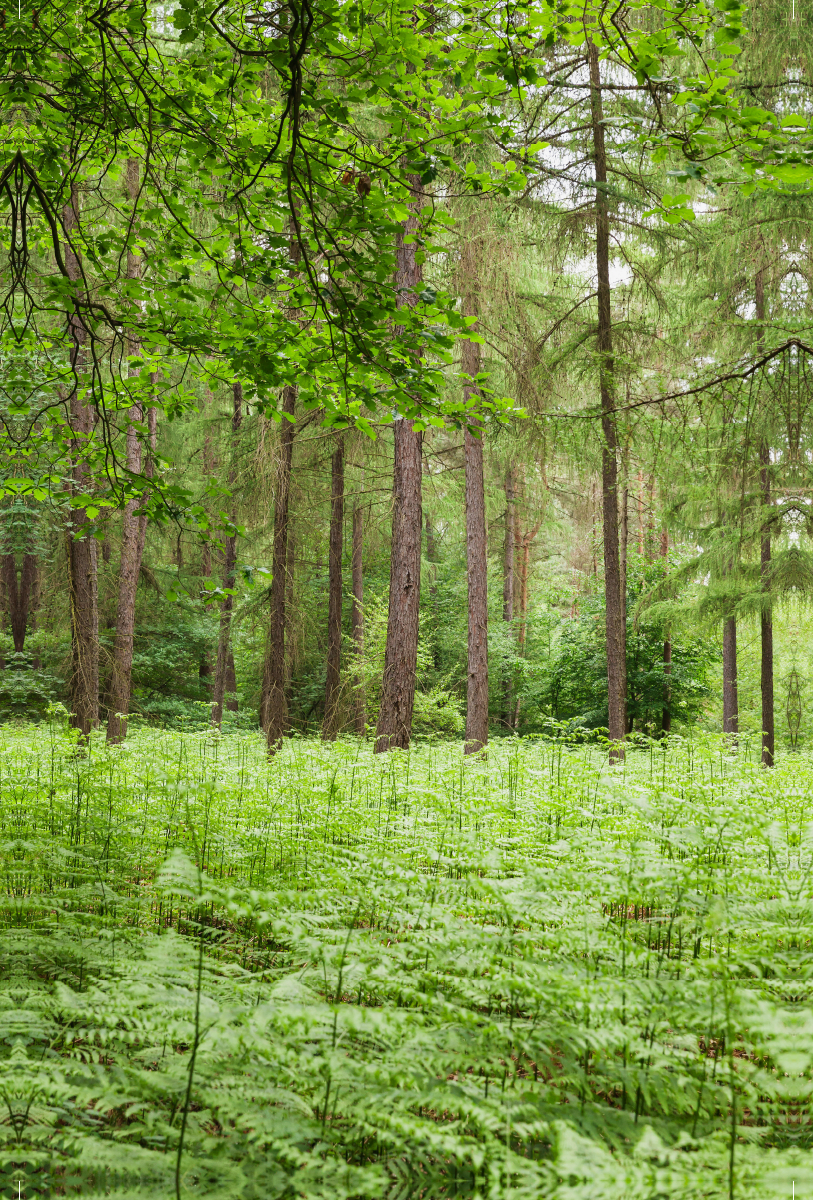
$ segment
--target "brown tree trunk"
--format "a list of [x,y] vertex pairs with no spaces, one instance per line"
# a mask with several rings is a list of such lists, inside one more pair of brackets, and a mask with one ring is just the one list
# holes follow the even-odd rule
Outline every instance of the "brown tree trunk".
[[264,672],[261,705],[261,723],[266,733],[269,752],[274,753],[286,732],[287,716],[287,704],[285,688],[286,583],[288,550],[290,487],[295,424],[292,420],[295,408],[297,390],[295,386],[286,386],[283,391],[280,436],[280,448],[275,507],[270,618]]
[[239,712],[239,702],[236,694],[237,688],[235,661],[232,647],[230,645],[228,650],[225,682],[226,704],[227,711],[234,712]]
[[[467,702],[464,753],[473,754],[483,750],[488,741],[488,614],[487,559],[483,453],[483,425],[476,421],[481,436],[475,437],[468,425],[465,430],[465,497],[468,609]],[[480,372],[479,343],[468,340],[462,343],[461,370],[473,380]],[[464,384],[464,400],[467,404],[479,393],[474,382]],[[466,315],[475,315],[477,311],[475,300],[470,295],[464,305]]]
[[626,726],[626,631],[621,590],[618,519],[617,434],[614,412],[615,403],[613,373],[612,323],[610,278],[609,217],[606,188],[607,170],[598,50],[594,43],[589,42],[588,53],[591,89],[591,110],[595,165],[596,197],[596,259],[598,302],[598,328],[597,347],[600,358],[600,390],[602,414],[602,492],[608,679],[609,736],[611,743],[610,761],[623,761]]
[[[773,635],[771,593],[771,537],[770,524],[767,518],[763,525],[760,561],[762,590],[766,595],[761,615],[761,689],[762,711],[762,762],[764,766],[773,767],[775,756]],[[759,327],[758,345],[761,350],[764,344],[764,325],[766,314],[764,284],[764,270],[761,266],[755,274],[755,314]],[[770,476],[770,451],[767,439],[760,442],[760,480],[762,506],[767,510],[771,503]]]
[[[663,649],[664,679],[663,692],[664,706],[662,712],[661,729],[664,734],[671,732],[671,690],[670,679],[672,668],[672,651],[671,632],[667,625]],[[668,559],[668,532],[665,528],[662,530],[660,550],[663,560]]]
[[422,516],[421,505],[421,457],[422,435],[414,431],[411,421],[400,417],[394,424],[394,443],[395,460],[389,609],[382,698],[376,732],[376,753],[395,748],[407,749],[410,743],[416,681],[420,586]]
[[325,712],[322,735],[324,740],[335,741],[339,726],[340,685],[343,584],[342,566],[344,511],[344,438],[340,434],[332,458],[332,485],[329,560],[328,641],[325,703]]
[[[770,598],[771,584],[771,539],[770,528],[766,523],[761,541],[761,579],[766,598],[761,615],[761,689],[762,711],[762,762],[764,766],[773,767],[775,757],[773,634],[772,614]],[[762,502],[766,507],[771,503],[769,470],[770,454],[767,444],[763,443],[760,453]]]
[[738,732],[738,693],[737,670],[737,628],[736,617],[731,616],[724,622],[723,637],[723,730],[725,734],[733,735],[732,741],[735,745]]
[[[508,637],[513,638],[515,542],[515,529],[516,467],[512,463],[507,470],[504,487],[506,500],[505,521],[503,592],[503,619],[507,624]],[[507,668],[503,684],[503,723],[510,729],[512,713],[512,670]]]
[[[106,739],[108,743],[120,743],[126,736],[131,690],[131,681],[134,638],[136,593],[143,549],[138,499],[133,499],[126,505],[123,515],[117,610],[109,689],[109,706]],[[138,402],[128,410],[127,421],[125,459],[127,471],[138,476],[142,470],[142,453],[140,440],[135,426],[143,420],[143,405]],[[126,166],[126,188],[131,204],[136,204],[139,188],[139,161],[129,157]],[[131,280],[140,279],[141,257],[128,248],[126,276]],[[128,357],[139,355],[140,345],[134,335],[127,338]],[[131,379],[139,376],[139,367],[130,365],[129,372]]]
[[26,634],[30,624],[32,632],[34,627],[33,615],[36,605],[38,586],[38,573],[36,556],[28,552],[23,555],[22,568],[18,576],[15,553],[8,553],[3,556],[2,568],[8,614],[15,654],[24,653]]
[[361,672],[364,648],[363,591],[363,510],[357,503],[353,513],[352,570],[352,590],[353,598],[351,614],[351,628],[354,651],[357,666],[354,684],[353,727],[355,732],[362,737],[366,736],[366,711],[365,694]]
[[[410,744],[416,682],[419,618],[422,518],[421,462],[422,434],[415,431],[411,420],[398,416],[394,422],[394,480],[390,583],[387,636],[381,705],[376,732],[375,752],[383,752],[393,748],[407,748]],[[418,287],[422,279],[422,266],[416,261],[415,242],[406,242],[406,237],[415,237],[418,230],[418,214],[422,200],[422,186],[418,176],[410,176],[411,196],[409,218],[399,230],[396,241],[396,290],[398,307],[411,307],[416,303]]]
[[[71,707],[71,724],[78,729],[82,740],[86,740],[99,721],[99,661],[97,544],[89,529],[90,522],[85,509],[73,509],[66,533],[66,552],[68,568],[72,642]],[[77,379],[68,400],[72,440],[72,488],[81,495],[90,489],[90,473],[83,459],[93,431],[94,421],[93,407],[83,404],[79,396]],[[70,241],[66,239],[64,258],[67,275],[75,290],[72,310],[69,318],[70,362],[76,377],[83,370],[87,335],[79,307],[82,273],[78,256]],[[63,209],[63,226],[69,240],[78,225],[78,189],[73,183],[70,203]]]
[[[228,674],[230,661],[233,670],[233,657],[230,646],[231,623],[234,604],[234,596],[226,593],[220,607],[220,619],[213,694],[212,725],[220,730],[222,726],[223,704],[226,691],[234,691],[228,685]],[[243,400],[242,385],[238,382],[233,382],[232,451],[228,482],[231,490],[236,480],[236,442],[242,423]],[[237,557],[237,534],[225,538],[223,587],[228,590],[234,589]],[[236,522],[236,510],[232,499],[231,521]]]

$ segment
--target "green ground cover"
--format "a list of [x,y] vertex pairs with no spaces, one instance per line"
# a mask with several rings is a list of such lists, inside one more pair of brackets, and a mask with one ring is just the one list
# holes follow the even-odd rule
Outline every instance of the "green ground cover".
[[492,747],[487,762],[463,762],[459,745],[426,743],[406,755],[375,756],[359,742],[291,740],[269,765],[259,736],[137,732],[122,746],[76,755],[67,731],[54,724],[0,727],[0,819],[2,823],[2,1153],[6,1194],[135,1197],[491,1197],[622,1198],[783,1197],[813,1195],[810,1155],[810,831],[806,823],[813,769],[805,755],[786,756],[768,773],[746,746],[735,758],[709,738],[631,751],[625,768],[607,769],[593,747],[507,740]]

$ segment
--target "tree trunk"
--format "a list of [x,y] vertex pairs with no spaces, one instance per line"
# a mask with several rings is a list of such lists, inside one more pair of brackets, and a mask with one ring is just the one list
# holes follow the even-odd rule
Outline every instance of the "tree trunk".
[[723,637],[723,733],[733,735],[731,743],[736,744],[736,737],[738,733],[738,694],[737,671],[737,628],[736,617],[731,616],[724,622]]
[[351,616],[351,627],[356,665],[356,674],[354,678],[353,726],[356,733],[362,737],[366,736],[366,703],[361,671],[364,647],[363,586],[363,510],[357,503],[353,513],[352,570],[352,590],[353,598]]
[[[762,529],[760,564],[762,589],[766,595],[761,615],[761,689],[762,711],[762,764],[769,767],[774,765],[775,751],[774,696],[773,638],[771,595],[771,533],[767,510],[771,503],[770,476],[770,451],[767,439],[760,442],[760,479],[762,504],[767,513]],[[759,326],[758,346],[761,350],[764,345],[764,325],[766,314],[764,284],[764,269],[760,266],[755,275],[755,316]]]
[[[771,768],[774,764],[775,752],[773,649],[773,631],[770,595],[771,587],[771,539],[770,528],[766,522],[761,541],[761,579],[766,598],[761,615],[761,689],[762,711],[762,764]],[[762,502],[765,507],[770,504],[770,480],[769,476],[770,454],[767,444],[763,443],[760,456],[762,466],[761,473]]]
[[395,461],[389,608],[382,699],[376,733],[376,753],[395,748],[407,749],[410,743],[416,681],[420,586],[422,515],[421,504],[421,459],[422,435],[414,431],[411,421],[400,417],[394,424]]
[[295,426],[293,419],[297,392],[296,386],[286,386],[283,391],[281,428],[274,525],[270,619],[264,671],[261,705],[261,724],[265,730],[269,752],[273,753],[278,747],[286,731],[287,717],[287,703],[285,691],[286,579],[289,523],[290,487]]
[[[508,625],[507,631],[509,638],[513,638],[514,594],[515,525],[516,468],[512,463],[506,472],[505,485],[506,508],[505,513],[504,571],[503,580],[503,619]],[[512,706],[512,670],[507,668],[503,684],[503,722],[506,727],[511,728]]]
[[620,581],[620,588],[626,616],[627,577],[629,524],[629,488],[625,486],[622,491],[619,543]]
[[[479,427],[480,437],[475,437],[468,425],[465,430],[465,497],[468,609],[467,703],[464,754],[472,754],[483,750],[488,741],[488,615],[487,560],[483,451],[483,427],[481,422],[472,422]],[[468,340],[462,343],[462,371],[473,380],[480,372],[479,343]],[[479,394],[475,382],[466,382],[464,386],[464,402],[468,403]],[[478,307],[470,295],[464,305],[466,315],[475,315]]]
[[[68,568],[72,642],[71,723],[78,731],[85,742],[99,721],[99,662],[97,545],[89,530],[90,522],[85,509],[73,509],[66,533],[66,552]],[[78,304],[82,274],[79,259],[70,241],[66,240],[64,258],[67,275],[74,288],[73,308],[69,317],[70,360],[76,379],[68,401],[72,434],[72,489],[81,495],[90,489],[90,473],[82,459],[93,432],[94,418],[93,408],[82,403],[78,390],[78,377],[83,368],[87,335]],[[78,225],[78,190],[73,183],[70,202],[63,210],[63,226],[69,238]]]
[[[663,665],[664,675],[663,694],[664,706],[662,712],[661,729],[664,734],[671,732],[671,690],[670,679],[672,667],[672,651],[671,632],[667,625],[663,649]],[[660,550],[663,560],[668,559],[668,532],[665,528],[662,530]]]
[[596,259],[598,302],[598,328],[597,347],[600,359],[600,391],[602,415],[602,492],[608,679],[609,737],[611,744],[610,761],[623,761],[626,727],[626,632],[621,589],[618,519],[617,433],[614,413],[615,401],[614,395],[609,235],[609,215],[606,189],[607,172],[598,48],[590,41],[588,51],[591,91],[591,109],[595,164],[596,198]]
[[[230,646],[231,623],[234,604],[234,596],[226,593],[220,607],[220,619],[213,694],[212,725],[220,729],[222,725],[223,706],[225,693],[235,689],[228,687],[228,674],[230,662],[233,670],[233,657]],[[228,479],[229,488],[233,489],[236,479],[236,442],[242,423],[242,385],[238,382],[233,383],[232,447],[231,461]],[[230,590],[234,588],[237,557],[237,534],[226,537],[223,576],[223,588]],[[236,522],[236,510],[232,497],[231,521]]]
[[325,705],[325,713],[322,732],[323,740],[330,741],[335,740],[339,727],[340,683],[343,585],[342,566],[344,511],[344,438],[340,434],[332,458],[332,487],[329,556],[328,642]]
[[[394,422],[394,474],[391,561],[387,636],[381,705],[376,733],[375,752],[383,752],[392,748],[407,748],[410,744],[416,682],[419,616],[422,518],[421,464],[422,434],[414,430],[412,420],[398,416]],[[418,214],[422,200],[422,186],[418,176],[409,176],[411,189],[410,216],[399,230],[396,240],[396,273],[395,284],[398,307],[413,307],[417,298],[417,290],[422,278],[422,267],[416,260],[415,241],[406,242],[406,237],[416,237],[419,224]]]
[[[127,503],[123,515],[117,610],[109,689],[109,706],[106,739],[108,743],[119,743],[125,739],[130,702],[136,594],[144,542],[141,535],[141,517],[137,510],[141,501],[134,499]],[[143,405],[139,401],[128,410],[125,458],[127,471],[138,476],[142,470],[142,453],[139,435],[135,428],[143,419]],[[136,205],[139,188],[139,160],[129,157],[126,166],[126,187],[130,203]],[[126,276],[131,280],[139,280],[141,272],[141,257],[128,248]],[[140,343],[134,335],[127,338],[128,358],[140,353]],[[130,378],[138,378],[139,367],[131,365],[129,371]]]

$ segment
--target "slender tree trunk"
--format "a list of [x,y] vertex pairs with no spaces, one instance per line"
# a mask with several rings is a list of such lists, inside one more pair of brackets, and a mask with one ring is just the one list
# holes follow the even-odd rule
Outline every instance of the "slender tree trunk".
[[628,554],[629,520],[629,488],[625,486],[622,491],[619,543],[620,579],[620,589],[626,617],[627,577]]
[[[66,533],[66,541],[72,633],[71,722],[84,742],[99,722],[99,664],[97,544],[89,529],[90,521],[85,509],[74,509]],[[89,472],[83,460],[94,426],[93,408],[81,401],[76,381],[68,401],[72,438],[72,488],[79,494],[87,492],[90,486]],[[64,259],[67,275],[75,290],[72,310],[69,318],[70,360],[74,373],[78,376],[83,371],[87,334],[78,304],[82,274],[78,254],[67,239],[64,251]],[[63,209],[63,226],[69,239],[78,226],[78,190],[73,183],[70,203]]]
[[588,45],[596,189],[596,259],[598,302],[598,330],[597,347],[600,358],[600,390],[602,414],[602,492],[608,682],[609,736],[611,743],[610,761],[623,760],[626,728],[626,631],[621,590],[618,520],[617,433],[614,412],[615,402],[613,372],[612,322],[610,281],[609,216],[606,188],[607,170],[598,49],[591,41]]
[[[468,613],[467,707],[464,752],[469,755],[483,750],[488,743],[488,616],[487,561],[482,423],[476,422],[481,436],[475,437],[468,425],[465,430],[465,495]],[[462,371],[473,380],[480,372],[479,343],[468,340],[462,343]],[[469,403],[478,393],[476,384],[471,382],[464,385],[464,402]],[[476,315],[477,307],[473,296],[469,295],[464,303],[466,315]]]
[[739,702],[737,698],[737,617],[728,617],[723,627],[723,733],[732,734],[732,742],[735,746],[739,729]]
[[[760,477],[762,505],[766,512],[761,541],[761,582],[763,591],[766,595],[761,615],[761,689],[762,711],[762,762],[764,766],[773,767],[775,756],[774,688],[773,639],[772,607],[770,598],[771,588],[771,534],[767,511],[771,503],[770,476],[770,451],[767,439],[760,443]],[[761,266],[755,274],[755,315],[760,327],[758,344],[761,349],[764,342],[764,324],[766,316],[764,284],[764,271]]]
[[340,434],[332,458],[332,484],[329,559],[328,641],[325,706],[322,737],[327,741],[335,740],[339,727],[339,722],[343,584],[342,563],[344,516],[344,468],[345,464],[344,439]]
[[[507,625],[508,637],[513,639],[515,542],[515,529],[516,467],[512,463],[506,472],[505,485],[506,506],[504,522],[505,526],[503,586],[503,620]],[[503,685],[503,722],[506,727],[511,728],[512,706],[512,671],[510,667],[506,669]]]
[[[775,757],[774,688],[773,647],[773,627],[770,597],[771,585],[771,539],[770,528],[766,523],[761,541],[761,579],[766,598],[761,615],[761,689],[762,711],[762,762],[764,766],[773,767]],[[767,507],[771,502],[769,469],[770,463],[770,453],[767,444],[763,443],[761,450],[761,485],[763,505]]]
[[353,726],[356,733],[362,737],[366,736],[366,709],[365,694],[361,672],[363,659],[364,647],[363,588],[363,510],[358,503],[353,513],[352,570],[352,590],[353,598],[351,616],[351,627],[356,667],[354,684]]
[[[406,748],[410,745],[416,681],[419,617],[422,517],[421,464],[422,434],[416,431],[411,420],[399,417],[394,422],[394,484],[390,584],[386,649],[381,705],[376,733],[375,751],[380,752],[393,748]],[[418,287],[422,279],[422,266],[416,261],[415,242],[405,240],[418,234],[418,214],[422,200],[422,186],[418,176],[410,176],[411,196],[409,218],[399,230],[396,241],[396,288],[399,307],[411,307],[416,302]]]
[[[124,507],[116,622],[111,666],[112,670],[109,688],[109,706],[106,739],[108,743],[120,743],[126,737],[131,691],[132,664],[134,641],[136,593],[143,549],[138,499],[133,499]],[[128,472],[137,475],[142,472],[142,448],[136,427],[143,419],[143,405],[139,401],[128,410],[126,437],[126,465]],[[131,204],[136,205],[139,189],[139,161],[129,157],[126,166],[126,188]],[[141,257],[128,248],[127,255],[127,279],[139,280],[141,272]],[[132,358],[140,353],[140,342],[131,334],[127,340],[128,357]],[[138,378],[140,367],[129,365],[130,378]]]
[[293,386],[286,386],[283,391],[280,448],[275,509],[270,617],[264,672],[261,706],[261,722],[265,730],[269,752],[274,753],[287,730],[287,702],[285,692],[286,577],[287,573],[290,489],[295,424],[292,420],[295,408],[297,389]]
[[[229,687],[228,675],[230,662],[233,672],[233,658],[230,640],[234,598],[232,594],[226,594],[221,604],[218,642],[213,693],[212,724],[220,730],[222,723],[224,697],[227,690],[233,691],[235,686]],[[228,479],[229,488],[233,489],[236,479],[236,443],[242,424],[243,402],[242,384],[235,381],[233,385],[232,444],[231,462]],[[237,558],[237,534],[226,537],[223,578],[223,587],[230,590],[234,588]],[[231,521],[236,522],[236,509],[232,498]]]
[[[663,649],[664,679],[663,692],[664,706],[662,712],[661,729],[664,734],[671,732],[671,684],[670,679],[672,668],[672,649],[671,632],[667,624]],[[665,561],[668,557],[668,531],[664,527],[662,531],[660,548],[661,556]]]

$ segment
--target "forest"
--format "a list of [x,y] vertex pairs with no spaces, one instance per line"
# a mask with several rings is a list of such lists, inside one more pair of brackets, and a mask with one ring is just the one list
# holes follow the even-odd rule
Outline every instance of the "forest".
[[812,1196],[813,1038],[810,1031],[813,744],[808,736],[813,588],[813,41],[803,0],[87,0],[25,0],[0,10],[0,870],[0,1186],[20,1200],[43,1196],[345,1200],[757,1200]]

